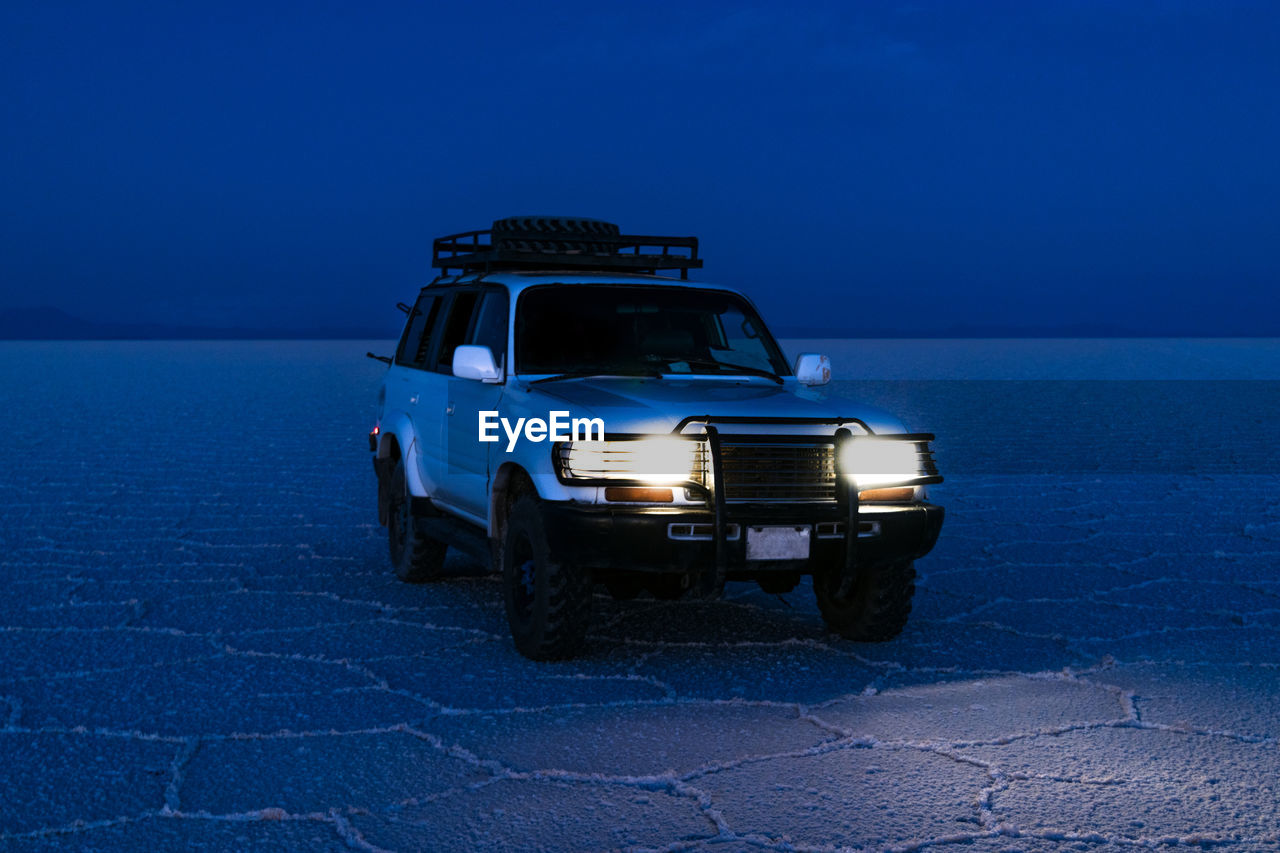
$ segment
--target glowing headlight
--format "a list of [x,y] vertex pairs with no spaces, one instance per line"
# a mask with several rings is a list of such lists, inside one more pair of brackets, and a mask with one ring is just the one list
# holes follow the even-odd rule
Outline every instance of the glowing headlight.
[[845,442],[842,449],[841,470],[861,488],[877,487],[903,483],[921,476],[921,462],[916,443],[902,440],[881,439],[873,437],[858,437]]
[[637,440],[568,442],[559,447],[559,460],[562,477],[569,479],[610,479],[635,480],[653,484],[675,484],[701,479],[700,444],[695,441],[672,438],[635,439]]

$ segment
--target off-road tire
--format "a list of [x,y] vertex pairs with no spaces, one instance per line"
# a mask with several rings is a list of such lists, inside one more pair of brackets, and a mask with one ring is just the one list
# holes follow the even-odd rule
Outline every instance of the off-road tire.
[[421,520],[412,515],[403,461],[397,463],[391,474],[387,485],[388,503],[387,527],[388,531],[389,556],[398,578],[406,583],[422,583],[437,577],[443,568],[448,545],[425,534]]
[[563,659],[573,656],[582,648],[590,622],[592,605],[592,584],[588,570],[569,563],[558,563],[551,559],[536,495],[522,494],[515,499],[508,514],[500,548],[500,558],[505,606],[511,633],[517,650],[526,657],[537,661]]
[[900,634],[906,624],[911,609],[916,574],[912,560],[875,566],[859,567],[849,596],[839,597],[840,573],[838,569],[815,573],[813,583],[817,604],[828,629],[848,639],[866,642],[881,642],[890,640]]
[[613,251],[612,244],[596,242],[592,237],[617,237],[621,232],[616,224],[589,218],[553,216],[525,216],[506,218],[494,221],[491,230],[491,239],[495,247],[524,252],[545,252],[561,254],[609,254]]

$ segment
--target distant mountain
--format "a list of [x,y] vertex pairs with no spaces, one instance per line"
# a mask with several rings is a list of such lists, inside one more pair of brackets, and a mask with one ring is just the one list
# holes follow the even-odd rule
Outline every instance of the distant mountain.
[[1129,337],[1163,337],[1168,335],[1158,332],[1140,332],[1120,326],[1105,324],[1066,324],[1058,326],[1036,325],[1032,326],[957,324],[938,328],[839,327],[791,326],[783,325],[773,330],[779,337],[792,338],[1027,338],[1106,338]]
[[[242,340],[265,339],[390,339],[398,336],[400,329],[394,322],[383,328],[339,327],[269,327],[263,328],[196,326],[150,323],[103,323],[87,320],[53,307],[0,309],[0,340]],[[1071,338],[1272,336],[1280,333],[1244,328],[1230,330],[1149,329],[1140,331],[1122,326],[1098,323],[1030,326],[958,324],[940,328],[906,328],[855,326],[830,327],[770,324],[776,335],[783,338]]]
[[0,340],[157,340],[178,339],[189,340],[304,339],[384,339],[396,336],[398,329],[338,328],[255,328],[194,326],[148,323],[141,324],[99,323],[83,319],[56,308],[0,309]]

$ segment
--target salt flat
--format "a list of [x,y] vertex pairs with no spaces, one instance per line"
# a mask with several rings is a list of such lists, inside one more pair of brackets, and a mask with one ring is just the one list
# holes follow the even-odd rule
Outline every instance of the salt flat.
[[498,583],[478,565],[454,556],[449,579],[419,587],[398,584],[387,567],[366,445],[380,365],[362,358],[367,342],[0,344],[0,578],[0,848],[17,849],[758,850],[1123,851],[1136,847],[1280,849],[1280,464],[1271,444],[1280,403],[1277,342],[843,342],[833,355],[849,390],[902,412],[910,428],[936,430],[946,482],[933,493],[949,510],[939,547],[923,561],[913,620],[897,641],[858,645],[825,634],[807,584],[780,598],[732,584],[723,602],[613,602],[600,595],[588,654],[572,663],[536,664],[517,656],[506,634]]

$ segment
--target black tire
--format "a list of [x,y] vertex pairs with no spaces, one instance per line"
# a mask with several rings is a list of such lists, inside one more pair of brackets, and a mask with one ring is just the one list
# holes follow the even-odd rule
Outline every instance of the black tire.
[[517,251],[537,252],[599,254],[610,254],[613,250],[610,244],[593,241],[593,237],[617,237],[621,232],[616,224],[590,218],[555,216],[520,216],[501,219],[492,223],[491,236],[494,246]]
[[581,649],[590,623],[592,604],[592,583],[586,569],[567,563],[556,563],[551,560],[536,496],[525,493],[516,498],[508,514],[500,550],[500,566],[502,573],[505,606],[511,633],[517,650],[531,660],[552,660],[572,657]]
[[847,596],[839,597],[840,570],[819,572],[812,578],[818,607],[825,622],[830,630],[848,639],[867,642],[881,642],[890,640],[900,634],[906,624],[911,608],[916,576],[913,562],[905,561],[873,567],[860,567],[852,588]]
[[423,530],[422,520],[412,516],[403,461],[397,463],[390,476],[388,484],[388,511],[387,524],[390,559],[399,580],[409,583],[422,583],[437,577],[443,568],[448,545],[426,535]]

